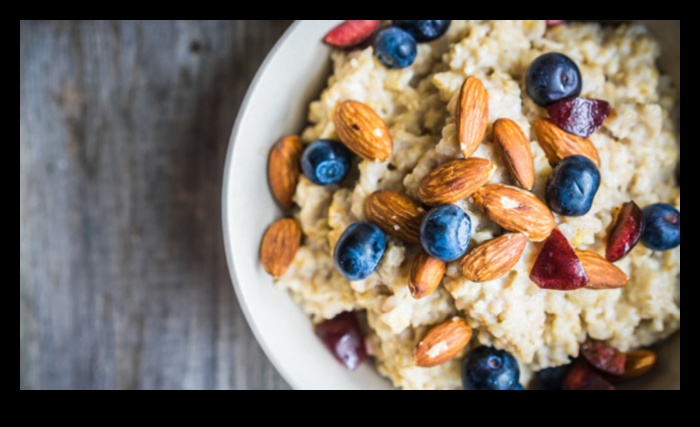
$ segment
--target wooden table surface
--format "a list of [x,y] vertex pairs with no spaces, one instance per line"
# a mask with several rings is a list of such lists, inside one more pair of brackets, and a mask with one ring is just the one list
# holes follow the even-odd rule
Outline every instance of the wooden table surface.
[[255,71],[290,21],[20,22],[20,389],[289,389],[255,341],[234,295],[226,265],[221,226],[221,189],[225,156],[235,116]]

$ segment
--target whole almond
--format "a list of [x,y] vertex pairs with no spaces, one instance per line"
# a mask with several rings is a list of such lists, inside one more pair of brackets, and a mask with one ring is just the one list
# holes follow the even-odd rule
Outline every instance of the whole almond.
[[605,258],[595,252],[589,250],[583,251],[578,249],[576,253],[583,265],[585,271],[589,277],[590,283],[586,288],[600,290],[622,288],[631,282],[624,272]]
[[483,212],[493,221],[508,231],[527,234],[530,241],[540,242],[548,238],[556,226],[555,219],[547,205],[530,192],[514,187],[498,184],[494,184],[483,188],[474,194],[474,201],[478,208]]
[[488,282],[499,279],[511,272],[522,256],[528,241],[528,237],[523,234],[508,234],[503,236],[489,241],[478,247],[469,253],[464,259],[462,263],[463,276],[473,282]]
[[289,211],[293,206],[293,198],[295,194],[301,172],[300,169],[300,163],[303,152],[303,145],[299,136],[289,136],[283,138],[274,145],[270,153],[268,164],[268,178],[270,187],[274,197],[283,208]]
[[261,247],[260,257],[262,265],[269,274],[276,278],[281,277],[288,269],[291,265],[301,244],[302,236],[302,228],[298,221],[294,219],[287,218],[279,220],[270,226],[264,235]]
[[413,299],[421,299],[430,295],[438,288],[444,277],[446,272],[446,263],[431,257],[424,251],[422,251],[415,259],[413,263],[410,278],[409,285]]
[[424,178],[418,190],[418,195],[421,201],[427,205],[434,206],[445,204],[452,204],[467,198],[488,183],[495,173],[496,169],[494,164],[488,160],[477,158],[459,159],[448,162],[440,166]]
[[438,326],[429,331],[423,340],[417,346],[415,358],[416,362],[416,366],[426,368],[438,366],[448,362],[457,356],[470,342],[472,335],[472,330],[462,318],[454,318]]
[[537,118],[535,122],[534,127],[538,142],[544,151],[551,165],[555,166],[564,158],[575,155],[582,155],[589,158],[599,167],[601,163],[598,151],[593,144],[590,139],[581,137],[568,133],[560,128],[550,120]]
[[535,169],[533,153],[529,140],[521,128],[515,121],[508,119],[499,119],[494,124],[493,131],[495,144],[500,150],[507,167],[510,173],[517,185],[527,190],[531,190],[534,185],[535,179]]
[[650,372],[656,365],[658,357],[654,352],[646,350],[641,350],[637,351],[632,351],[627,353],[626,356],[625,373],[620,377],[616,377],[610,378],[616,383],[634,380],[642,377]]
[[355,101],[345,101],[337,108],[334,115],[334,121],[338,135],[343,143],[353,152],[366,160],[384,162],[393,155],[393,140],[386,124],[374,110],[365,104]]
[[401,240],[407,243],[416,244],[420,244],[420,227],[426,212],[419,203],[409,197],[394,191],[383,190],[376,192],[369,196],[365,202],[364,209],[365,214],[369,220],[381,228],[384,232]]
[[460,92],[456,113],[459,139],[461,150],[465,158],[471,157],[482,142],[487,131],[489,114],[489,95],[482,82],[477,77],[468,77],[465,81]]

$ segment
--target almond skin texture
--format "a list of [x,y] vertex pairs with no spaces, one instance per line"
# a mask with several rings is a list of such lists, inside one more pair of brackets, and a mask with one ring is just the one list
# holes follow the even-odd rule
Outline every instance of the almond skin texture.
[[598,151],[589,139],[570,134],[561,129],[548,119],[536,119],[534,126],[538,141],[545,153],[551,165],[554,166],[560,162],[564,158],[575,155],[582,155],[591,159],[599,168],[601,164]]
[[270,153],[268,165],[268,180],[274,197],[277,201],[284,209],[289,210],[293,207],[293,198],[295,194],[301,172],[300,167],[300,162],[303,152],[303,144],[298,136],[289,136],[282,139],[274,145]]
[[519,261],[527,245],[528,239],[524,234],[508,234],[501,237],[491,240],[476,248],[465,257],[462,263],[463,276],[473,282],[489,282],[500,278],[508,274]]
[[488,183],[495,173],[496,169],[494,164],[488,160],[476,158],[454,160],[441,165],[423,179],[418,191],[418,195],[421,201],[429,206],[437,206],[443,204],[452,204],[467,198]]
[[489,111],[489,95],[482,82],[478,78],[472,77],[468,77],[462,86],[456,112],[458,129],[458,134],[461,150],[465,158],[469,158],[478,148],[485,136],[488,125]]
[[430,295],[438,288],[444,277],[446,272],[446,263],[431,257],[423,250],[413,262],[409,285],[413,299],[421,299]]
[[337,108],[334,115],[334,121],[338,135],[343,143],[353,152],[366,160],[384,162],[388,160],[393,154],[393,140],[386,124],[374,110],[365,104],[355,101],[345,101]]
[[577,250],[576,253],[582,263],[587,275],[589,276],[590,282],[586,288],[600,290],[621,288],[629,284],[630,280],[624,272],[602,256],[592,251],[583,251]]
[[261,247],[260,259],[263,266],[268,273],[275,278],[281,277],[288,269],[291,265],[301,244],[302,236],[302,230],[301,226],[297,220],[288,218],[279,220],[270,226],[264,235]]
[[618,383],[630,381],[640,378],[649,373],[655,366],[657,362],[657,356],[654,352],[646,350],[640,350],[626,353],[627,358],[626,361],[624,374],[620,377],[611,377],[614,383]]
[[518,188],[498,184],[494,184],[483,188],[474,194],[474,201],[478,208],[483,212],[493,221],[508,231],[526,234],[530,241],[539,242],[547,239],[555,227],[555,219],[548,207],[539,199],[534,194]]
[[531,146],[529,140],[518,124],[514,121],[509,119],[499,119],[494,124],[493,131],[495,144],[500,150],[504,160],[511,175],[517,185],[529,191],[533,188],[535,180],[535,170],[534,159]]
[[386,233],[407,243],[414,244],[420,244],[420,227],[426,212],[419,203],[407,196],[393,191],[383,190],[374,193],[367,198],[364,207],[364,211],[369,221],[373,222]]
[[415,358],[416,360],[416,366],[426,368],[438,366],[448,362],[454,358],[467,346],[471,339],[472,335],[472,330],[462,318],[453,318],[429,331],[423,340],[417,346]]

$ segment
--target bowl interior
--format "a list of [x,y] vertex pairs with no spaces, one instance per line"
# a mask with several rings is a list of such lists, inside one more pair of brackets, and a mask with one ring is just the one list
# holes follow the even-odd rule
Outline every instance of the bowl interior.
[[[296,21],[280,40],[261,67],[241,108],[229,149],[224,186],[224,236],[234,287],[249,324],[268,357],[294,389],[350,390],[391,389],[391,384],[380,376],[370,364],[351,374],[338,363],[315,337],[308,319],[287,293],[276,288],[258,261],[259,245],[266,228],[283,214],[269,194],[266,173],[268,150],[282,135],[298,133],[304,126],[309,102],[316,98],[325,85],[330,71],[329,49],[318,42],[340,20],[310,21]],[[680,389],[680,333],[671,340],[660,346],[660,365],[653,375],[629,387],[647,389]],[[651,21],[651,27],[666,46],[662,67],[680,82],[680,21]]]

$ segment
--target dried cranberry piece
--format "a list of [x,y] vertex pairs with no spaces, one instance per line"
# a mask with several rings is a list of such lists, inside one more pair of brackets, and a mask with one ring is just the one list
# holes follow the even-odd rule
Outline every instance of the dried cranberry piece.
[[546,20],[546,23],[548,27],[556,26],[561,25],[567,23],[567,21],[565,20]]
[[552,290],[569,291],[576,290],[584,287],[589,283],[589,279],[580,260],[562,232],[556,228],[545,242],[532,270],[530,277],[533,282],[542,289]]
[[352,371],[356,370],[368,357],[365,340],[355,313],[347,312],[339,315],[316,326],[315,331],[316,334],[339,361]]
[[601,127],[611,112],[611,107],[609,103],[601,100],[582,98],[570,98],[558,102],[552,105],[547,108],[550,118],[556,125],[566,132],[582,137],[587,138]]
[[585,361],[578,361],[569,372],[564,381],[564,390],[573,391],[612,391],[617,389],[606,380],[588,363]]
[[347,20],[330,31],[324,38],[324,42],[331,46],[344,49],[349,49],[355,47],[368,40],[379,28],[382,22],[381,20]]
[[617,376],[622,376],[625,372],[626,360],[627,358],[625,353],[620,352],[605,342],[589,339],[581,346],[581,352],[588,362],[597,369],[605,373]]
[[640,240],[644,231],[644,217],[642,209],[632,201],[623,205],[616,222],[609,236],[606,253],[606,257],[610,262],[614,262],[618,261],[630,253]]

